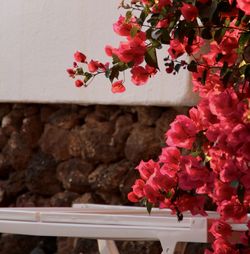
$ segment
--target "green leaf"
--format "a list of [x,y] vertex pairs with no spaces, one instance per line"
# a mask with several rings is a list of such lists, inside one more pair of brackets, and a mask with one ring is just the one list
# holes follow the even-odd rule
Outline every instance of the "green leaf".
[[205,85],[207,74],[207,70],[204,70],[202,74],[201,82],[204,86]]
[[139,30],[140,29],[136,26],[133,26],[131,30],[130,31],[130,36],[133,38],[136,36]]
[[245,79],[248,81],[250,81],[250,65],[247,65],[245,71],[244,76],[245,74]]
[[242,33],[238,41],[239,46],[242,48],[244,48],[245,44],[246,45],[250,38],[250,32],[244,32],[246,33]]
[[110,69],[111,71],[109,78],[111,82],[112,83],[115,78],[118,79],[119,75],[119,65],[116,65],[114,66]]
[[126,13],[126,17],[125,21],[128,22],[129,22],[132,16],[132,11],[127,11]]
[[148,65],[155,68],[159,69],[158,64],[156,52],[156,49],[153,47],[149,47],[146,52],[145,56],[145,60]]
[[210,29],[209,27],[204,29],[203,28],[201,35],[202,38],[208,40],[212,39],[211,27]]
[[107,69],[105,72],[105,77],[108,78],[109,78],[111,73],[110,69]]
[[84,75],[84,82],[87,83],[93,76],[91,73],[85,72]]
[[230,184],[231,187],[236,188],[239,186],[239,182],[235,180],[234,182],[233,180]]
[[112,63],[115,64],[120,62],[120,58],[119,60],[118,56],[114,55],[112,55],[112,59],[113,59]]
[[221,28],[217,30],[214,35],[214,39],[219,45],[224,36],[227,30],[227,28]]
[[146,207],[149,214],[151,214],[152,208],[153,208],[153,204],[148,201],[146,203]]
[[181,67],[181,64],[177,64],[174,66],[174,70],[178,73]]
[[187,69],[191,72],[197,72],[197,63],[193,60],[188,64]]
[[225,75],[228,71],[228,63],[226,62],[224,62],[222,68],[220,72],[220,77],[226,76]]

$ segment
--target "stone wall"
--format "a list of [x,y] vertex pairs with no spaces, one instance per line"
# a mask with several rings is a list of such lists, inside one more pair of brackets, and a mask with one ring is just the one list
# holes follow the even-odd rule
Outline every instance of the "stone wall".
[[[157,157],[164,142],[164,134],[170,123],[175,117],[177,113],[185,113],[187,109],[183,108],[109,106],[46,105],[29,104],[0,104],[0,207],[48,206],[67,207],[75,203],[122,204],[128,205],[127,194],[138,174],[134,169],[141,159],[146,160]],[[67,254],[72,253],[76,254],[81,253],[85,254],[98,253],[95,241],[82,239],[34,237],[2,235],[0,239],[0,254],[50,253]],[[125,242],[118,245],[122,253],[160,253],[159,243],[145,243]]]

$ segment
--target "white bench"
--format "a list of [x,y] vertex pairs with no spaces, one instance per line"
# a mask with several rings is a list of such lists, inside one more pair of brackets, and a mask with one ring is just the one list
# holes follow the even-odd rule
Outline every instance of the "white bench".
[[[209,213],[208,217],[192,216],[186,213],[182,222],[178,222],[176,216],[171,214],[169,210],[165,210],[153,209],[151,215],[148,215],[144,208],[134,207],[95,205],[76,205],[72,208],[0,208],[0,232],[3,233],[33,235],[71,237],[80,237],[85,238],[98,239],[99,250],[101,254],[119,254],[118,250],[113,240],[160,240],[164,253],[173,254],[177,242],[199,242],[203,243],[208,242],[208,226],[212,220],[218,218],[217,214],[213,212]],[[237,232],[247,230],[246,224],[232,224],[233,229]]]

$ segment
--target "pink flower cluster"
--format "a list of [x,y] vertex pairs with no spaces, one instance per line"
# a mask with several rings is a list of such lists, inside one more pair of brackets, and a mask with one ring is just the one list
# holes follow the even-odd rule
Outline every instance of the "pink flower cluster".
[[[214,222],[209,230],[215,239],[210,250],[206,250],[205,254],[240,254],[250,253],[250,236],[249,232],[250,222],[248,222],[248,230],[240,238],[240,247],[231,241],[231,228],[227,221],[246,222],[247,214],[250,209],[250,15],[250,0],[228,0],[222,1],[200,0],[195,1],[163,0],[131,0],[131,6],[122,1],[121,5],[126,9],[130,9],[125,16],[120,16],[118,20],[113,26],[114,31],[123,38],[118,47],[106,46],[105,51],[108,56],[112,58],[112,65],[108,63],[104,64],[94,60],[87,61],[86,56],[80,52],[75,52],[73,68],[66,70],[71,78],[84,77],[75,81],[77,88],[85,85],[97,75],[103,74],[112,81],[112,93],[121,93],[125,91],[124,81],[119,78],[119,73],[129,69],[131,73],[131,81],[138,86],[143,85],[159,71],[156,50],[167,44],[169,48],[164,51],[169,54],[165,59],[166,72],[176,74],[182,68],[192,72],[193,82],[193,90],[200,95],[199,104],[189,110],[189,115],[178,115],[166,133],[166,146],[162,151],[157,161],[150,160],[146,162],[141,161],[137,168],[141,178],[136,180],[128,197],[131,202],[141,202],[149,207],[156,206],[163,208],[170,208],[181,221],[183,212],[189,211],[194,215],[199,214],[205,216],[207,205],[215,207],[221,218]],[[188,63],[177,58],[185,54],[192,56],[192,60]],[[209,43],[209,50],[204,53],[204,47]],[[140,15],[134,15],[133,10],[140,11]],[[86,65],[86,70],[78,65]]]
[[[197,214],[206,215],[204,206],[207,201],[216,204],[221,220],[214,223],[210,229],[216,239],[213,244],[213,251],[206,250],[206,254],[212,253],[235,254],[239,252],[227,237],[231,234],[230,226],[224,222],[230,219],[238,222],[245,220],[250,207],[250,121],[249,117],[250,101],[250,91],[249,80],[235,87],[229,82],[225,88],[218,71],[207,69],[207,80],[205,84],[201,83],[200,78],[207,64],[215,66],[219,66],[228,58],[235,62],[238,56],[235,52],[238,35],[233,32],[228,32],[220,44],[214,42],[207,54],[202,56],[203,65],[193,74],[194,84],[194,89],[199,92],[201,98],[197,106],[190,109],[189,116],[178,115],[166,133],[166,141],[167,147],[163,149],[158,161],[141,162],[138,168],[141,178],[135,182],[132,191],[128,196],[131,201],[136,202],[145,199],[156,206],[169,208],[178,213],[190,210],[193,215]],[[216,60],[217,52],[222,52],[223,56],[220,61]]]

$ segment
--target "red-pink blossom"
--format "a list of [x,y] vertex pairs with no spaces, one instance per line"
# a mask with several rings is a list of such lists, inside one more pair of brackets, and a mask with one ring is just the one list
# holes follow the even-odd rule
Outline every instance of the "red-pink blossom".
[[170,126],[171,126],[170,130],[166,132],[167,141],[166,141],[169,146],[175,146],[177,147],[191,149],[193,144],[195,140],[195,136],[198,130],[197,129],[195,124],[191,119],[184,115],[178,115],[174,121]]
[[229,242],[222,238],[219,238],[215,240],[212,245],[214,251],[213,254],[239,254],[239,251],[233,248],[233,247]]
[[112,84],[112,92],[115,93],[123,93],[126,89],[124,85],[123,86],[123,82],[124,81],[120,80],[115,82]]
[[131,79],[134,84],[138,86],[141,85],[145,84],[148,80],[149,78],[149,74],[145,68],[141,66],[136,66],[131,69],[132,76]]
[[84,84],[85,83],[81,80],[76,80],[75,82],[75,86],[78,87],[82,87]]
[[250,15],[250,0],[236,0],[237,2],[237,7],[241,9],[241,10],[245,12],[246,15]]
[[181,155],[180,150],[175,147],[167,147],[162,149],[162,152],[159,158],[159,161],[164,164],[163,165],[160,170],[160,171],[162,174],[166,174],[172,177],[176,174],[179,168],[180,159]]
[[74,54],[74,58],[76,62],[78,62],[85,63],[86,61],[86,56],[82,53],[78,51]]
[[181,8],[181,10],[180,8],[182,14],[187,21],[193,21],[197,18],[198,14],[198,9],[193,5],[192,4],[182,3],[183,6]]
[[232,232],[232,228],[229,224],[222,220],[217,220],[213,222],[211,228],[210,226],[209,232],[211,232],[216,239],[219,238],[226,238],[230,236],[231,236]]
[[150,160],[147,162],[141,161],[139,165],[136,168],[139,172],[142,179],[147,180],[148,180],[153,173],[160,168],[159,163],[152,161],[154,160]]
[[222,201],[220,205],[218,207],[218,211],[220,214],[222,219],[226,220],[231,219],[232,219],[235,221],[241,221],[245,219],[246,217],[247,211],[246,207],[242,204],[240,202],[235,195],[230,199],[232,200],[226,200]]

